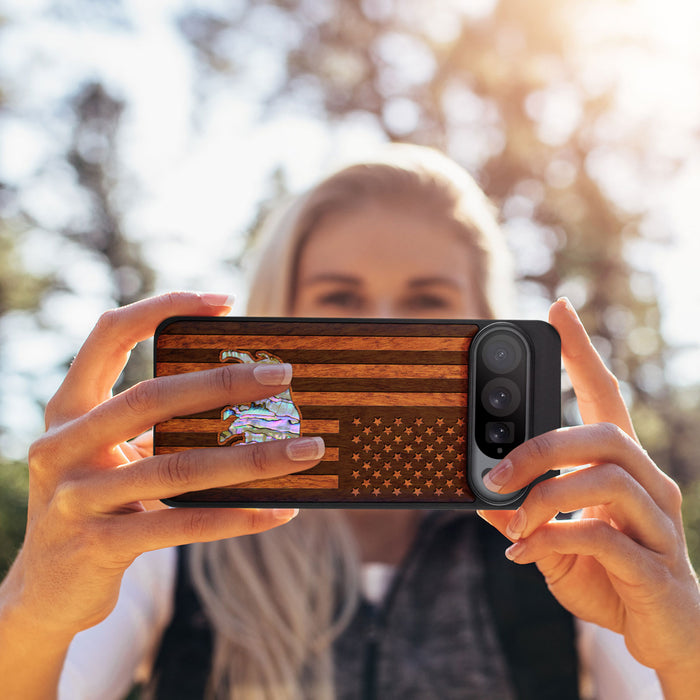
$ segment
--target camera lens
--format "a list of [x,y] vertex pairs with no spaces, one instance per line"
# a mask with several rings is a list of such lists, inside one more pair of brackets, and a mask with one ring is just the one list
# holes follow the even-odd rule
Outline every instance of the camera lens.
[[521,402],[521,393],[517,385],[511,380],[504,377],[497,377],[486,383],[481,393],[481,398],[482,404],[488,413],[500,417],[506,416],[515,412]]
[[514,424],[511,422],[490,422],[486,424],[486,440],[490,443],[505,444],[513,442],[514,428]]
[[510,405],[512,397],[510,392],[505,387],[498,387],[489,394],[488,400],[491,407],[497,410],[502,410]]
[[522,350],[519,342],[513,337],[503,333],[498,333],[486,341],[482,354],[483,360],[488,369],[496,373],[503,374],[510,372],[516,368],[520,362],[522,357]]

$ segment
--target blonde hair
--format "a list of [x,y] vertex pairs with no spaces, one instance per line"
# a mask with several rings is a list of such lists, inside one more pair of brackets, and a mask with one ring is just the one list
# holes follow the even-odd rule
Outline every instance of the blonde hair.
[[473,277],[474,287],[479,295],[478,304],[485,317],[506,317],[512,308],[514,279],[512,260],[496,218],[494,207],[470,175],[456,163],[436,150],[407,144],[391,144],[379,158],[349,166],[333,174],[303,195],[291,200],[272,213],[259,232],[249,285],[248,316],[282,316],[291,314],[296,290],[296,275],[300,254],[310,235],[326,214],[358,210],[373,203],[412,207],[451,227],[472,251],[473,266],[464,273]]
[[[305,511],[285,526],[261,534],[193,546],[189,565],[193,581],[214,630],[214,655],[208,691],[211,696],[233,700],[331,700],[334,696],[331,644],[353,614],[359,595],[359,560],[353,538],[339,513],[331,511]],[[257,242],[259,251],[250,286],[247,314],[257,316],[283,316],[292,313],[299,253],[323,215],[355,210],[373,203],[410,204],[452,227],[473,251],[473,269],[464,273],[473,275],[484,317],[503,316],[509,308],[513,277],[509,256],[489,201],[466,171],[436,151],[418,146],[392,145],[381,158],[344,168],[274,213],[265,224]]]

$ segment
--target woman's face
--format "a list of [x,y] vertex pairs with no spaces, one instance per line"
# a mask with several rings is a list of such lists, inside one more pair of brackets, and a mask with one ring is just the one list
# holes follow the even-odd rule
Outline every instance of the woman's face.
[[292,313],[297,316],[318,317],[433,318],[477,318],[485,315],[475,292],[470,251],[466,243],[444,223],[435,223],[425,214],[417,214],[411,207],[371,204],[355,212],[326,215],[311,234],[300,255],[296,295]]

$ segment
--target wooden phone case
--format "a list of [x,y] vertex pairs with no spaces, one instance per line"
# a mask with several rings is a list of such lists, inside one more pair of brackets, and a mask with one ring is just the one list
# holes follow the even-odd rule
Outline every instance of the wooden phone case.
[[[323,436],[327,451],[317,467],[282,477],[182,494],[164,501],[173,506],[241,506],[487,508],[497,507],[476,497],[469,485],[467,463],[469,438],[468,411],[469,348],[476,333],[493,321],[435,321],[177,317],[162,322],[155,338],[155,377],[210,369],[227,362],[290,362],[294,370],[290,389],[277,396],[250,405],[227,406],[166,421],[154,427],[154,453],[160,455],[189,449],[301,436]],[[533,405],[542,409],[533,412],[532,435],[560,426],[559,349],[547,324],[535,321],[512,322],[528,337],[534,357]]]

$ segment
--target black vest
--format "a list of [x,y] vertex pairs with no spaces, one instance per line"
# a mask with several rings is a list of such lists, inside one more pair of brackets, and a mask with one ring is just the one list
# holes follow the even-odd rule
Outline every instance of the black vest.
[[[510,542],[479,518],[467,513],[441,511],[429,514],[388,598],[389,607],[393,597],[403,609],[395,612],[394,623],[387,611],[362,604],[349,627],[335,645],[338,697],[372,700],[394,697],[424,699],[470,697],[465,689],[469,676],[460,676],[468,661],[453,648],[454,663],[448,673],[428,668],[413,681],[411,674],[419,664],[407,662],[401,670],[395,660],[391,670],[398,669],[398,682],[386,679],[386,657],[401,653],[402,647],[382,648],[381,635],[389,625],[389,636],[398,627],[405,636],[421,637],[412,642],[420,655],[424,641],[429,654],[447,633],[447,647],[460,645],[459,628],[450,634],[450,622],[459,625],[459,614],[453,622],[437,609],[435,627],[421,630],[420,623],[407,627],[407,618],[420,617],[414,610],[434,606],[439,609],[440,583],[458,568],[454,560],[464,542],[477,542],[477,558],[483,564],[478,579],[488,613],[488,625],[494,628],[501,666],[491,664],[490,672],[505,667],[508,678],[504,681],[518,700],[578,700],[578,661],[575,646],[573,619],[550,594],[541,575],[534,565],[517,565],[507,560],[503,553]],[[211,628],[190,579],[187,563],[187,547],[179,548],[173,619],[165,632],[155,665],[151,689],[152,697],[171,700],[203,698],[211,663],[213,643]],[[499,692],[480,692],[478,697],[499,698]],[[401,593],[402,585],[413,587],[409,597]],[[435,643],[422,639],[432,633],[439,638]],[[413,575],[422,568],[422,579]],[[482,661],[492,661],[490,652]],[[466,596],[474,596],[473,586]]]

